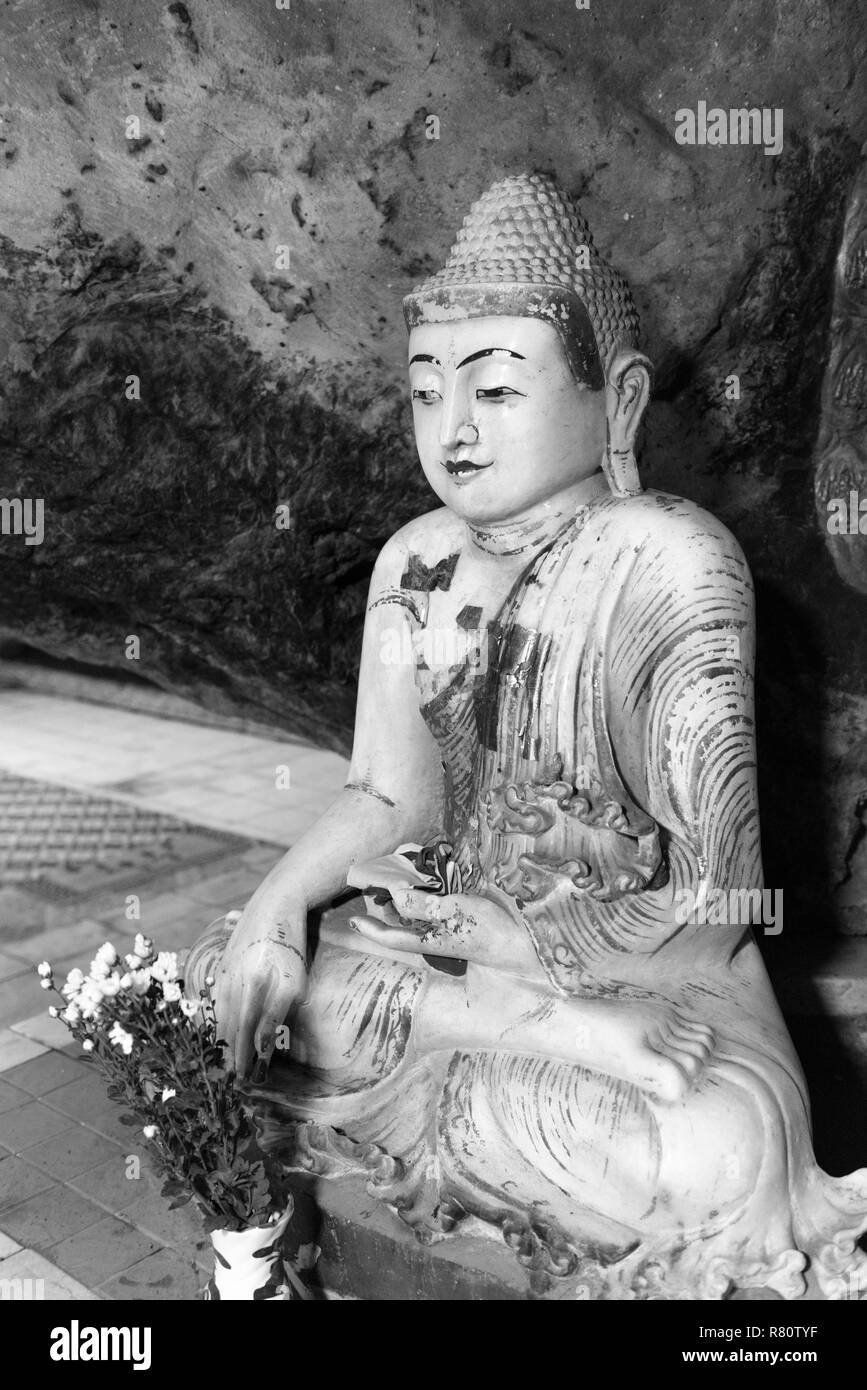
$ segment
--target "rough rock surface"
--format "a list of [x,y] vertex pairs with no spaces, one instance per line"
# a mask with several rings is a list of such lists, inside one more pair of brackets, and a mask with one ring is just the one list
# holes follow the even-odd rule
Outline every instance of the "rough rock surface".
[[[863,18],[857,0],[738,0],[714,8],[683,0],[593,0],[585,11],[564,0],[400,0],[183,3],[31,2],[0,10],[0,495],[46,499],[45,543],[0,537],[0,626],[54,653],[121,667],[131,633],[141,638],[139,670],[163,686],[343,749],[348,743],[367,575],[379,546],[400,523],[435,503],[416,465],[403,391],[401,293],[440,262],[469,203],[495,176],[530,168],[549,170],[579,196],[597,241],[632,282],[659,377],[642,459],[646,482],[693,497],[721,515],[742,541],[757,579],[760,633],[760,759],[768,883],[786,886],[786,927],[865,929],[867,886],[867,645],[863,638],[867,601],[835,569],[813,496],[820,395],[831,344],[832,271],[866,133]],[[678,146],[673,113],[698,104],[783,108],[785,147],[777,158],[754,146]],[[726,399],[725,380],[739,376],[740,399]],[[281,503],[292,511],[288,530],[274,524]]]

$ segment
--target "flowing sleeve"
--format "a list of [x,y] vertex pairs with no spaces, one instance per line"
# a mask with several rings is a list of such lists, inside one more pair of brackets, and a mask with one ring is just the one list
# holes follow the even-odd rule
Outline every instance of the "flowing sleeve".
[[[643,871],[620,877],[606,893],[560,883],[558,904],[548,897],[545,932],[536,921],[533,932],[553,980],[569,990],[584,971],[617,973],[616,958],[626,953],[654,954],[684,928],[701,933],[701,904],[720,902],[720,890],[761,890],[762,880],[757,799],[754,721],[754,603],[751,576],[740,547],[721,522],[690,504],[679,504],[623,547],[602,592],[584,659],[582,715],[607,806],[614,809],[619,858],[627,864],[631,852]],[[703,950],[730,952],[738,935],[705,927]],[[693,902],[700,911],[687,917]]]

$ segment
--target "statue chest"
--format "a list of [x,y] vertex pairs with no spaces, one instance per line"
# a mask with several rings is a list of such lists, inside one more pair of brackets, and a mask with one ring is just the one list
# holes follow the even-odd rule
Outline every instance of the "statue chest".
[[[414,672],[420,710],[441,751],[446,785],[446,833],[453,843],[468,886],[487,881],[516,896],[531,898],[550,888],[550,865],[567,872],[570,880],[599,895],[634,890],[649,881],[659,861],[657,826],[634,802],[620,780],[608,730],[607,656],[612,617],[617,599],[620,561],[603,543],[595,528],[585,526],[547,549],[525,571],[502,606],[483,622],[476,615],[459,627],[463,637],[448,636],[440,605],[428,605],[427,650],[420,640]],[[530,861],[545,868],[529,879]]]

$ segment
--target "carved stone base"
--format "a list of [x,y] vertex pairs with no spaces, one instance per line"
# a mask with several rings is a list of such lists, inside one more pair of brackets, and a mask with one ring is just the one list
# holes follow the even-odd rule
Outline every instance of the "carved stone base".
[[520,1301],[532,1298],[529,1279],[505,1244],[478,1236],[458,1236],[444,1245],[423,1244],[392,1212],[368,1195],[364,1179],[347,1178],[323,1182],[297,1174],[292,1178],[296,1207],[287,1240],[287,1255],[301,1267],[303,1280],[322,1296],[370,1301]]
[[[596,1301],[600,1293],[577,1277],[552,1280],[546,1292],[534,1291],[532,1273],[520,1265],[506,1243],[483,1235],[461,1235],[441,1244],[422,1244],[396,1216],[368,1195],[364,1180],[352,1177],[324,1182],[297,1174],[293,1179],[295,1210],[288,1232],[286,1251],[315,1297],[371,1301]],[[744,1289],[732,1294],[732,1301],[780,1300],[770,1289]]]

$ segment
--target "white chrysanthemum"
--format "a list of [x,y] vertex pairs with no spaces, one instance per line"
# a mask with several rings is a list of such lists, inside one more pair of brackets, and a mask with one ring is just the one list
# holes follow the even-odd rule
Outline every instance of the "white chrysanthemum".
[[109,1040],[112,1044],[121,1048],[125,1055],[130,1055],[132,1051],[134,1043],[133,1035],[126,1030],[116,1021],[112,1025],[108,1035]]
[[40,984],[43,989],[49,989],[53,988],[51,979],[44,978],[40,980]]
[[157,1135],[157,1126],[152,1124],[144,1126],[142,1132],[145,1138],[152,1139]]
[[37,972],[41,977],[46,978],[50,977],[53,974],[51,965],[46,961],[42,961],[37,967]]
[[81,1016],[81,1012],[77,1005],[70,1003],[64,1010],[60,1017],[67,1023],[73,1025],[77,1024],[80,1020]]
[[161,1099],[164,1103],[177,1095],[176,1089],[172,1088],[164,1088],[162,1092]]
[[180,1001],[183,997],[181,987],[176,981],[164,981],[162,984],[162,993],[165,1000],[169,1003]]
[[125,962],[130,970],[135,970],[142,966],[145,961],[145,957],[133,952],[125,956]]
[[200,1001],[191,1001],[183,998],[180,1005],[183,1013],[187,1018],[193,1018],[198,1011],[200,1006]]
[[94,1049],[94,1044],[92,1040],[88,1039],[82,1043],[82,1047],[85,1052],[92,1052]]
[[134,946],[134,952],[146,961],[152,954],[153,948],[153,942],[141,933],[135,935]]
[[77,996],[76,1001],[84,1018],[95,1018],[101,1010],[104,996],[100,981],[91,978],[87,978]]
[[149,988],[151,983],[151,975],[149,969],[133,971],[130,978],[130,988],[134,996],[139,997],[145,994]]
[[55,1006],[50,1006],[48,1010],[49,1017],[53,1019],[57,1019],[60,1015],[59,1009]]
[[177,954],[173,952],[160,952],[151,968],[151,972],[154,978],[164,981],[173,981],[177,979],[179,971]]
[[105,942],[98,950],[91,964],[91,974],[94,978],[103,979],[109,974],[118,961],[118,957],[115,947],[109,942]]
[[113,972],[99,982],[103,995],[107,998],[115,997],[120,992],[121,986],[120,976],[117,972]]
[[61,991],[66,997],[71,997],[77,994],[84,984],[85,980],[84,974],[79,968],[75,968],[68,973],[64,986]]

